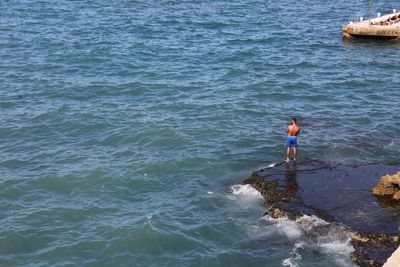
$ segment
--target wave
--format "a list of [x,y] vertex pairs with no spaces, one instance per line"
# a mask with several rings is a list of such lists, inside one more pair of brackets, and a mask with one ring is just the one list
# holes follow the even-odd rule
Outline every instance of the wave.
[[282,240],[285,242],[292,243],[292,248],[288,255],[288,257],[282,260],[282,266],[296,267],[299,266],[307,266],[307,263],[314,261],[312,254],[321,254],[334,266],[354,266],[351,261],[351,253],[355,250],[350,242],[350,233],[345,227],[327,222],[315,216],[310,216],[305,215],[294,221],[287,218],[280,218],[276,219],[269,216],[265,216],[260,219],[260,225],[258,230],[259,234],[264,235],[267,233],[267,238]]
[[263,199],[261,195],[255,188],[248,184],[244,185],[237,184],[230,187],[230,192],[235,196],[251,198],[259,198]]

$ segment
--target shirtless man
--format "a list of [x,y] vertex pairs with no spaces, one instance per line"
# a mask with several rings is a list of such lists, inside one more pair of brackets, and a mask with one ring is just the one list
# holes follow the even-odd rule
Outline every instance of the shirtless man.
[[297,124],[296,118],[293,117],[290,125],[288,126],[287,131],[286,148],[286,157],[285,161],[288,162],[289,162],[290,153],[290,149],[293,148],[294,161],[297,157],[297,137],[299,134],[301,129],[300,128]]

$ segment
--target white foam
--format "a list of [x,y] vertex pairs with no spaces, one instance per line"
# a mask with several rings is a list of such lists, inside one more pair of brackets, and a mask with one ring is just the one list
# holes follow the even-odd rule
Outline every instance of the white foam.
[[295,259],[291,258],[286,258],[288,259],[284,259],[282,262],[282,266],[296,267],[300,266],[295,262]]
[[303,216],[299,218],[295,221],[297,225],[298,225],[303,229],[307,231],[313,230],[311,229],[318,226],[328,225],[329,223],[322,219],[313,215],[312,216],[304,215]]
[[250,185],[234,185],[230,187],[230,193],[227,197],[235,201],[242,208],[249,210],[249,209],[253,209],[261,207],[264,201],[263,198],[259,192],[254,188]]
[[267,169],[275,167],[278,163],[279,162],[276,162],[272,163],[268,164],[270,165],[265,166],[265,165],[258,168],[261,169]]
[[244,196],[256,198],[262,198],[261,194],[253,187],[251,185],[247,184],[245,185],[234,185],[230,187],[230,190],[233,195],[240,196]]
[[351,254],[354,250],[355,249],[351,246],[350,241],[351,240],[349,237],[349,239],[345,241],[339,240],[331,240],[330,242],[324,243],[320,243],[319,246],[321,248],[322,252],[329,254],[338,254],[347,255]]
[[291,252],[289,256],[289,258],[284,259],[282,262],[282,266],[297,267],[299,266],[297,262],[298,261],[302,259],[301,255],[297,251],[301,248],[303,248],[304,244],[303,242],[298,242],[296,243],[295,243],[294,247]]
[[395,143],[393,139],[392,139],[389,143],[383,146],[384,148],[384,149],[393,147],[394,145],[395,147]]
[[300,238],[303,234],[305,232],[311,231],[314,227],[328,224],[327,222],[315,216],[310,216],[304,215],[298,219],[293,221],[287,218],[279,218],[275,219],[270,217],[271,216],[266,216],[262,217],[262,220],[273,224],[277,232],[281,234],[286,236],[290,240],[294,240]]
[[300,238],[302,234],[301,230],[295,222],[285,218],[274,219],[268,216],[265,216],[260,219],[261,224],[250,228],[248,234],[255,238],[265,237],[268,236],[273,237],[278,236],[280,240],[283,235],[289,240],[296,240]]
[[305,215],[294,221],[287,218],[279,218],[275,219],[268,216],[261,217],[261,221],[267,224],[264,229],[268,233],[272,232],[281,236],[285,236],[290,241],[294,241],[294,246],[288,257],[282,261],[282,266],[297,267],[302,259],[301,250],[318,251],[326,256],[340,266],[352,266],[350,256],[354,249],[351,244],[351,240],[344,228],[339,226],[333,225],[315,216],[310,216]]
[[280,233],[285,235],[288,239],[293,240],[300,238],[302,234],[302,232],[301,230],[296,223],[291,221],[287,219],[288,220],[281,220],[276,224],[277,230]]
[[351,253],[355,250],[351,244],[351,239],[338,229],[332,229],[327,236],[319,236],[316,249],[322,253],[329,256],[334,259],[337,264],[341,266],[355,266],[351,262],[350,257]]
[[277,165],[276,161],[275,163],[272,163],[267,166],[267,168],[272,168],[276,166]]

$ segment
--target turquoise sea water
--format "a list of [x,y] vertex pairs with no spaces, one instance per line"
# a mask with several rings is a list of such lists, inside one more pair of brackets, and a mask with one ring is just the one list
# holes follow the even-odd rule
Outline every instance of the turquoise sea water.
[[[313,226],[325,223],[315,218],[306,218],[298,223],[261,217],[264,208],[259,196],[248,187],[237,186],[250,171],[283,160],[284,131],[291,116],[297,116],[303,129],[300,141],[300,156],[344,163],[398,163],[400,156],[400,45],[369,42],[342,42],[340,30],[341,25],[367,13],[367,1],[127,1],[6,1],[0,3],[0,266],[351,266],[349,255],[352,249],[345,236],[338,235],[337,230],[321,235],[313,235]],[[385,13],[399,7],[397,1],[381,1],[374,6],[376,12]]]

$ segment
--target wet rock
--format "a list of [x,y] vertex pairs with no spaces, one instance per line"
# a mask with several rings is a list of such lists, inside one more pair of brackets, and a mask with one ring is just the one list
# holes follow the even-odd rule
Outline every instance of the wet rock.
[[389,235],[382,233],[372,233],[368,234],[358,233],[351,233],[351,242],[355,250],[352,256],[352,261],[359,266],[369,266],[378,267],[382,266],[392,253],[400,244],[400,239],[398,235]]
[[278,164],[274,167],[263,169],[252,174],[244,180],[243,184],[250,184],[259,191],[265,200],[267,209],[264,215],[268,215],[273,218],[280,218],[285,217],[295,221],[304,215],[314,215],[334,224],[344,227],[351,238],[351,242],[355,250],[352,255],[353,262],[359,266],[382,266],[386,260],[400,244],[400,236],[398,231],[400,223],[400,206],[389,200],[377,198],[369,192],[383,174],[398,172],[399,166],[392,165],[370,165],[356,166],[334,165],[319,161],[311,160],[304,161]]
[[400,171],[393,175],[388,175],[382,176],[380,181],[377,186],[373,188],[373,194],[377,195],[378,196],[389,196],[393,198],[393,200],[400,201]]
[[267,215],[275,219],[284,218],[288,218],[292,220],[296,220],[300,218],[303,214],[286,211],[283,210],[277,207],[275,207],[267,210],[264,214],[264,216]]
[[255,172],[245,179],[244,184],[249,184],[253,186],[256,190],[260,192],[264,199],[267,204],[269,204],[273,205],[274,203],[278,203],[281,201],[289,201],[293,199],[293,195],[287,194],[283,191],[278,188],[278,181],[274,180],[267,180],[256,172]]

